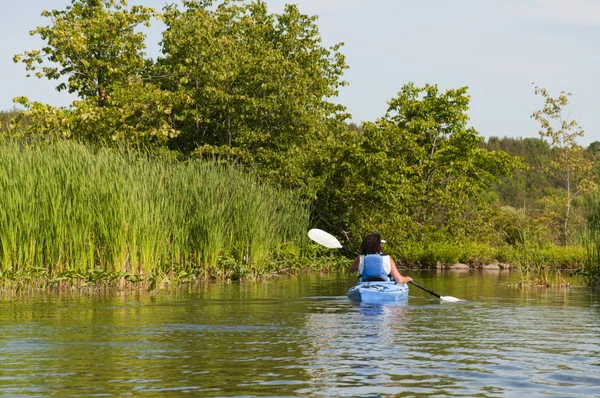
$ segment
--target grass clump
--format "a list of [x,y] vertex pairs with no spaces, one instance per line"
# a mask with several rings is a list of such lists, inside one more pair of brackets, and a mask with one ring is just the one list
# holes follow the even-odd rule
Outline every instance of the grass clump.
[[72,279],[95,281],[109,280],[144,281],[153,286],[166,279],[214,278],[236,278],[259,275],[272,270],[271,258],[277,255],[300,257],[305,244],[309,218],[309,207],[294,192],[278,190],[260,183],[256,178],[235,166],[213,161],[199,160],[175,162],[165,157],[103,148],[95,150],[73,142],[39,142],[32,145],[22,141],[2,140],[0,146],[0,279],[8,280],[43,279],[49,281]]

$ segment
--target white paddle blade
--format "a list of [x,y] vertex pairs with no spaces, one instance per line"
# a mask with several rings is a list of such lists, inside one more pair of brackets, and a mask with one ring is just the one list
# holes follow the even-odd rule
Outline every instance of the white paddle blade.
[[442,296],[439,298],[443,301],[450,302],[454,302],[465,301],[461,299],[460,299],[450,296]]
[[328,233],[322,230],[318,229],[311,229],[308,233],[309,238],[314,241],[328,248],[337,249],[343,248],[341,244],[335,237]]

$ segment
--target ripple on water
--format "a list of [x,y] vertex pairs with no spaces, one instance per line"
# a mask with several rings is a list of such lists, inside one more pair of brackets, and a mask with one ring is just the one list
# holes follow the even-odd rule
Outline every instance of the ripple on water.
[[[390,305],[366,305],[351,303],[344,295],[344,285],[336,291],[326,280],[304,285],[300,276],[294,288],[266,299],[268,289],[274,289],[275,283],[270,282],[242,296],[229,299],[231,292],[225,285],[210,294],[132,299],[65,303],[61,305],[11,307],[10,314],[5,316],[0,306],[0,394],[40,396],[46,395],[105,395],[278,396],[440,396],[531,397],[554,396],[585,397],[600,395],[600,330],[598,297],[574,292],[536,296],[507,290],[496,284],[477,289],[478,279],[468,280],[476,287],[463,293],[470,301],[449,304],[412,292],[409,302]],[[463,283],[440,276],[436,282],[451,292],[452,283]],[[479,291],[490,292],[488,296],[479,295]]]

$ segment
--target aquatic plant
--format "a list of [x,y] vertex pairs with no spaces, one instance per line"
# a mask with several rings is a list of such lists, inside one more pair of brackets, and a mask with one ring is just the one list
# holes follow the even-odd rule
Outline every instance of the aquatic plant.
[[163,156],[103,148],[92,149],[73,142],[31,142],[12,140],[0,140],[0,270],[0,279],[43,278],[50,280],[76,279],[99,280],[107,279],[144,280],[154,286],[166,278],[183,279],[213,277],[224,278],[258,275],[272,269],[268,260],[280,251],[299,256],[305,244],[309,217],[308,206],[294,192],[277,189],[261,183],[251,174],[234,165],[204,160],[175,162]]
[[586,204],[588,214],[586,227],[582,232],[582,241],[585,248],[586,256],[581,268],[577,270],[576,275],[583,279],[584,282],[589,285],[600,285],[600,195],[596,193],[587,197]]

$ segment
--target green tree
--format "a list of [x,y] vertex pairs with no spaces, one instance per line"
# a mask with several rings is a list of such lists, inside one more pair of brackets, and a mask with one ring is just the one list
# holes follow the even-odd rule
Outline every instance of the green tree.
[[396,127],[380,121],[376,123],[365,123],[361,132],[349,128],[328,143],[320,151],[322,155],[314,165],[314,169],[320,171],[325,183],[318,192],[314,205],[320,214],[324,214],[327,221],[354,235],[359,239],[367,233],[376,230],[397,236],[400,232],[411,233],[413,225],[409,216],[408,205],[410,199],[407,195],[409,182],[406,175],[407,166],[403,158],[397,155],[403,150],[403,146],[400,133]]
[[536,95],[541,95],[545,101],[542,109],[533,113],[531,117],[538,121],[541,126],[539,133],[542,138],[547,138],[556,155],[555,159],[551,161],[548,170],[553,177],[562,184],[566,194],[563,203],[561,243],[566,246],[569,242],[569,224],[573,202],[576,197],[583,193],[597,190],[597,186],[593,172],[593,163],[586,155],[585,150],[575,140],[584,135],[584,131],[575,120],[571,120],[563,117],[564,108],[568,105],[571,94],[563,91],[555,98],[550,95],[546,89],[536,86],[534,91]]
[[345,140],[331,157],[334,161],[324,191],[319,195],[318,205],[329,209],[328,213],[344,214],[345,226],[363,233],[374,228],[396,235],[401,230],[414,239],[420,239],[429,231],[444,231],[449,238],[472,234],[485,228],[485,220],[489,213],[489,205],[484,198],[490,183],[496,180],[496,176],[511,173],[521,162],[502,151],[490,152],[479,146],[482,139],[476,130],[467,126],[468,95],[465,88],[440,92],[437,86],[427,85],[421,88],[407,83],[390,103],[386,116],[374,122],[365,123],[361,134],[348,130]]
[[440,92],[436,85],[427,85],[421,88],[408,84],[403,87],[396,98],[391,100],[385,121],[399,128],[404,148],[397,156],[402,156],[409,167],[406,174],[411,183],[412,192],[407,196],[411,198],[411,218],[420,225],[446,226],[452,234],[463,235],[475,229],[482,218],[478,215],[485,213],[488,207],[484,199],[484,194],[497,175],[508,174],[521,165],[518,160],[510,157],[503,151],[488,151],[479,147],[482,139],[474,128],[467,126],[468,119],[467,112],[470,98],[467,94],[467,87]]
[[126,0],[74,0],[65,10],[42,11],[42,15],[53,20],[50,25],[38,27],[31,31],[31,35],[39,35],[47,44],[41,49],[28,51],[14,56],[14,61],[25,63],[27,71],[34,72],[35,77],[56,80],[66,76],[67,82],[58,83],[57,90],[61,91],[65,89],[83,99],[94,97],[99,107],[103,106],[112,90],[127,83],[131,76],[138,76],[146,65],[144,34],[135,30],[140,25],[149,27],[151,19],[158,16],[154,9],[141,6],[133,6],[128,10]]
[[[166,145],[169,140],[177,136],[178,131],[173,128],[174,120],[171,113],[173,97],[172,93],[162,90],[151,84],[131,81],[126,87],[116,87],[106,101],[104,106],[98,107],[95,100],[90,98],[74,101],[69,108],[52,106],[37,102],[31,102],[23,96],[15,100],[26,108],[15,119],[26,123],[25,134],[67,139],[75,138],[87,142],[110,144],[114,142],[120,145],[124,144],[134,147],[142,147],[156,145]],[[18,133],[22,131],[18,123],[13,130]]]
[[343,55],[339,52],[340,44],[327,48],[322,46],[315,16],[302,15],[294,4],[286,6],[282,14],[269,13],[265,1],[224,1],[220,2],[185,0],[183,11],[175,5],[167,6],[164,11],[163,58],[158,60],[158,74],[168,76],[163,81],[163,88],[180,96],[179,106],[175,107],[174,112],[181,135],[171,145],[185,152],[196,151],[198,155],[213,154],[228,155],[268,171],[269,177],[279,182],[308,185],[303,174],[307,171],[306,162],[310,160],[310,144],[322,140],[346,118],[345,108],[330,101],[337,95],[339,87],[346,83],[340,78],[347,67]]
[[43,11],[42,15],[52,19],[51,25],[35,28],[30,34],[40,36],[47,44],[40,50],[32,50],[15,56],[13,61],[25,63],[27,71],[34,72],[37,77],[52,80],[66,78],[66,82],[59,83],[56,89],[78,94],[78,98],[68,107],[57,108],[37,102],[30,102],[28,98],[19,97],[14,100],[26,108],[20,116],[22,121],[27,120],[29,124],[26,133],[67,138],[75,138],[93,141],[128,143],[133,145],[164,144],[179,133],[174,128],[173,104],[178,98],[170,92],[164,91],[149,79],[152,63],[144,57],[145,35],[136,29],[140,26],[149,26],[152,17],[161,17],[152,8],[137,6],[127,7],[126,0],[72,0],[71,5],[64,10]]
[[594,163],[594,168],[595,172],[594,173],[597,178],[600,174],[600,141],[593,141],[586,149],[586,150],[593,161]]

